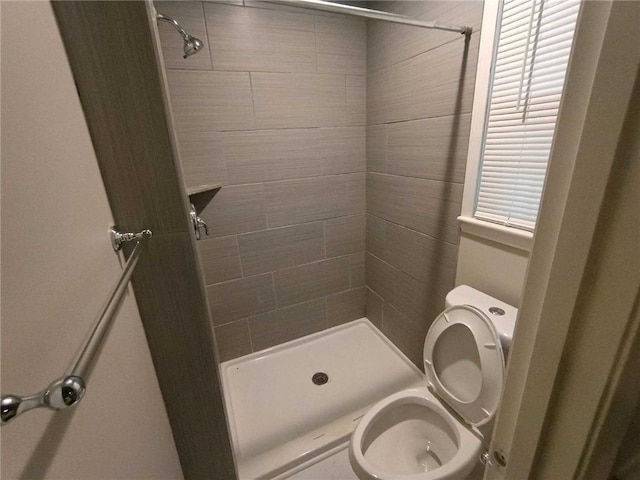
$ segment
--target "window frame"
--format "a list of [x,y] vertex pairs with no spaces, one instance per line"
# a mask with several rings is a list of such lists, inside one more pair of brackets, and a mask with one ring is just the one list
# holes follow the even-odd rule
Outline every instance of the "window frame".
[[481,160],[485,127],[487,121],[493,59],[497,45],[496,38],[497,26],[500,16],[501,0],[485,0],[484,4],[474,94],[466,169],[461,210],[461,214],[458,218],[462,232],[525,251],[530,252],[533,241],[533,232],[478,219],[474,217],[480,179]]

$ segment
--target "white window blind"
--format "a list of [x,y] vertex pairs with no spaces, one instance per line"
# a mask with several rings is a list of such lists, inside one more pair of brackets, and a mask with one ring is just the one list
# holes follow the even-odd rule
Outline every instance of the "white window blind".
[[535,226],[568,63],[581,0],[504,0],[501,17],[498,23],[497,46],[494,55],[491,86],[482,152],[480,178],[475,217],[522,229],[533,230]]

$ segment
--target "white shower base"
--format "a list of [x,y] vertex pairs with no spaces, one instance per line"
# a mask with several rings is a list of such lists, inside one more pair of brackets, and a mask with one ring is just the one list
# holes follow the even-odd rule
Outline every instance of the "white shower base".
[[[230,426],[232,443],[240,479],[284,479],[344,448],[358,421],[373,404],[395,392],[424,382],[424,375],[376,328],[365,318],[236,359],[221,364],[224,394]],[[315,385],[311,379],[315,372],[325,372],[330,380],[324,385]]]

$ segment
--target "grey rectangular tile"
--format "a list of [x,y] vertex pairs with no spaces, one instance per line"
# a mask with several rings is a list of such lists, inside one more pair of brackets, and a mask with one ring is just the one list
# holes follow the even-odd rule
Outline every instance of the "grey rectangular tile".
[[367,167],[367,171],[386,173],[387,138],[388,126],[389,125],[383,124],[381,125],[377,125],[367,126],[366,133],[366,145]]
[[273,284],[271,274],[255,276],[213,285],[207,287],[207,294],[214,325],[221,325],[236,320],[267,312],[275,309],[275,301]]
[[[346,73],[360,75],[366,75],[366,59],[367,53],[366,20],[340,15],[334,16],[315,16],[316,47],[318,54],[318,71],[324,73]],[[319,60],[327,57],[333,61]],[[335,68],[342,65],[347,68]],[[342,61],[337,57],[343,57]]]
[[461,206],[462,184],[435,181],[424,179],[374,173],[370,173],[367,177],[367,207],[369,213],[387,220],[440,239],[456,244],[459,240],[459,227],[456,219],[459,214]]
[[222,134],[214,131],[205,132],[197,131],[177,131],[178,147],[180,154],[180,161],[184,177],[185,184],[189,187],[214,184],[228,184],[228,179],[223,148]]
[[350,255],[349,258],[349,266],[350,288],[355,288],[367,285],[366,284],[365,261],[365,252],[363,251],[358,253]]
[[231,186],[222,188],[206,205],[200,215],[208,224],[210,235],[214,237],[226,236],[241,233],[262,230],[267,228],[264,204],[265,198],[262,184],[252,184],[254,185]]
[[361,287],[356,289],[350,290],[326,297],[327,305],[327,311],[328,327],[339,325],[347,322],[361,318],[365,316],[366,287]]
[[417,325],[430,324],[444,308],[444,297],[438,293],[434,288],[416,280],[401,272],[396,270],[394,276],[395,295],[393,301],[390,302],[406,317]]
[[[369,25],[368,38],[368,54],[369,70],[375,70],[408,59],[452,40],[452,36],[444,35],[438,30],[421,29],[381,22],[373,22]],[[482,15],[482,2],[472,1],[450,1],[411,2],[393,2],[390,6],[391,12],[428,20],[437,19],[439,22],[473,26],[475,30],[480,27]]]
[[413,119],[416,98],[413,94],[413,90],[418,74],[413,67],[412,60],[405,60],[395,65],[371,72],[367,77],[367,124],[378,124]]
[[385,246],[382,258],[393,266],[412,277],[427,285],[430,290],[436,291],[443,295],[453,288],[455,276],[457,259],[457,247],[450,243],[392,224],[385,222]]
[[348,214],[358,214],[366,212],[366,175],[363,171],[362,173],[357,173],[346,175],[345,174],[344,179],[347,183],[347,198]]
[[380,218],[372,215],[367,215],[366,226],[366,251],[381,259],[384,258],[386,225],[387,222]]
[[349,196],[348,182],[350,175],[340,175],[305,179],[265,183],[266,210],[269,227],[276,227],[320,220],[348,215],[350,209],[348,204]]
[[279,271],[274,273],[275,288],[278,307],[281,307],[303,302],[349,289],[349,259],[345,256]]
[[206,284],[213,284],[227,281],[242,277],[237,241],[235,236],[215,238],[210,239],[205,237],[196,243],[199,251],[201,261],[200,263],[203,268]]
[[366,316],[374,325],[380,329],[384,326],[382,324],[383,316],[383,299],[379,296],[369,288],[367,286],[366,293],[366,301],[365,310]]
[[254,351],[258,351],[288,341],[322,330],[327,327],[326,316],[326,306],[324,298],[271,312],[249,319],[252,343]]
[[363,251],[365,246],[366,216],[363,214],[352,216],[342,217],[326,220],[325,225],[326,254],[327,258],[335,257],[351,253]]
[[154,5],[159,13],[178,19],[182,27],[192,35],[203,42],[203,48],[199,53],[184,60],[184,51],[183,43],[177,34],[174,26],[166,22],[158,22],[158,28],[164,61],[166,69],[201,69],[210,70],[212,67],[202,2],[190,1],[155,1]]
[[313,16],[305,13],[296,13],[258,8],[248,8],[210,3],[205,3],[204,7],[210,44],[214,46],[211,52],[214,69],[230,71],[293,72],[316,72],[315,36]]
[[411,59],[411,69],[415,84],[412,91],[414,102],[411,118],[424,118],[451,115],[458,115],[471,112],[479,43],[479,35],[472,35],[468,44],[462,36],[458,39]]
[[252,352],[248,320],[240,320],[232,323],[219,326],[214,329],[217,347],[221,362],[229,360],[246,355]]
[[171,101],[175,118],[175,124],[177,132],[206,132],[228,130],[245,130],[254,128],[254,114],[249,73],[174,70],[167,72]]
[[322,222],[312,223],[240,235],[238,239],[244,275],[249,276],[313,262],[324,258],[324,231]]
[[345,95],[345,80],[344,75],[319,74],[275,73],[251,73],[252,88],[254,101],[256,124],[258,128],[282,128],[340,126],[345,125],[346,106]]
[[378,295],[386,301],[393,302],[395,297],[394,273],[395,269],[385,262],[367,252],[366,257],[366,285]]
[[423,327],[419,327],[409,320],[391,305],[385,302],[383,305],[383,326],[382,331],[415,365],[422,369],[424,341],[428,330],[428,323]]
[[366,134],[365,127],[358,127],[351,127],[323,128],[319,129],[319,147],[323,162],[323,172],[325,175],[357,172],[364,172],[366,169]]
[[227,132],[223,134],[224,156],[230,184],[239,184],[307,177],[321,175],[324,170],[319,129],[279,129],[270,130]]
[[470,114],[448,116],[391,124],[388,128],[388,142],[386,160],[386,173],[459,183],[463,183],[466,164],[470,125]]
[[366,125],[366,76],[354,76],[348,75],[346,78],[346,125]]

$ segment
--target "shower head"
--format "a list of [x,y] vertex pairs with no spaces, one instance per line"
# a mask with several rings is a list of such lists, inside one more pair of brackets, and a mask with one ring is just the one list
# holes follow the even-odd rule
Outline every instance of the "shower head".
[[184,37],[184,54],[183,58],[185,59],[190,56],[196,53],[203,48],[203,44],[201,40],[188,34]]
[[156,13],[156,19],[165,21],[173,25],[183,38],[184,42],[184,59],[196,53],[203,48],[204,45],[202,41],[186,32],[176,20],[164,14]]

